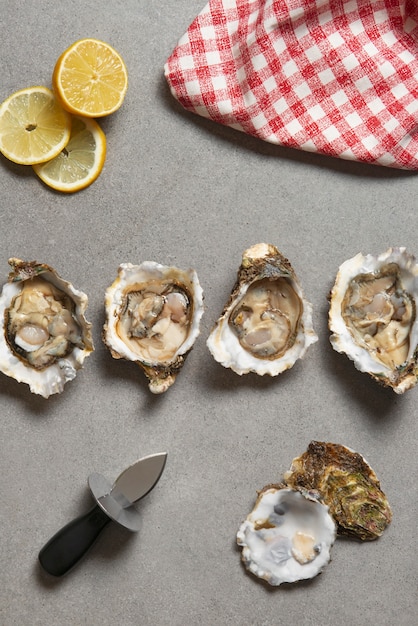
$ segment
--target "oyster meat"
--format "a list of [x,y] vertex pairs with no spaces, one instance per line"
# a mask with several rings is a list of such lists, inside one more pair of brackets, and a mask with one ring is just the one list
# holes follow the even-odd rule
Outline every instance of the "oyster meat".
[[246,568],[255,575],[274,586],[312,578],[321,572],[330,559],[330,550],[336,538],[336,528],[327,506],[297,491],[279,484],[266,486],[259,492],[254,508],[240,527],[237,536],[237,544],[242,547],[242,560]]
[[114,358],[123,358],[137,363],[143,370],[149,380],[149,387],[152,392],[158,394],[166,391],[174,382],[177,375],[200,332],[199,327],[203,311],[203,293],[195,271],[166,266],[147,260],[139,265],[124,263],[119,266],[117,278],[106,291],[105,300],[106,319],[103,332],[103,339]]
[[392,519],[392,513],[387,499],[380,487],[376,474],[361,455],[340,444],[312,441],[309,445],[307,451],[293,460],[290,470],[284,476],[285,483],[291,488],[304,491],[317,492],[320,498],[329,508],[330,513],[336,521],[339,534],[348,535],[364,540],[373,540],[380,536]]
[[0,298],[0,306],[2,330],[0,334],[0,370],[7,375],[30,386],[30,390],[47,398],[53,394],[62,392],[66,382],[73,379],[83,364],[85,359],[93,350],[91,324],[87,322],[84,315],[88,301],[86,294],[75,289],[71,284],[60,277],[51,266],[34,261],[28,262],[13,258],[8,260],[12,268],[8,281],[4,286]]
[[289,261],[271,244],[261,243],[253,246],[244,252],[237,279],[229,300],[207,341],[207,345],[215,360],[240,375],[252,372],[274,376],[292,367],[296,361],[304,355],[308,347],[318,339],[312,325],[312,305],[304,298],[300,285]]
[[415,257],[407,253],[405,248],[391,248],[379,256],[358,254],[341,265],[333,288],[330,294],[329,327],[331,331],[330,341],[335,350],[346,354],[360,371],[369,373],[376,381],[400,394],[416,385],[418,378],[418,322],[417,315],[418,293],[418,267]]

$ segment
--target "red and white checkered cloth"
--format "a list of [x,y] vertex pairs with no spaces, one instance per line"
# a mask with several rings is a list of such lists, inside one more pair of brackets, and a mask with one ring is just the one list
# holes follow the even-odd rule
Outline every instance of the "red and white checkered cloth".
[[165,74],[173,94],[186,109],[269,142],[348,159],[407,169],[418,169],[418,1],[411,0],[210,0],[185,33],[165,65]]

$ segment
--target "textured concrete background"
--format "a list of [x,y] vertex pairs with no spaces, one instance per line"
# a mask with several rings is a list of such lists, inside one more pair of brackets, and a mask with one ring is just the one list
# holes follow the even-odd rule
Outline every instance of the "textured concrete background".
[[[101,176],[89,189],[71,196],[60,195],[43,186],[30,170],[0,159],[1,216],[0,267],[5,282],[10,256],[47,263],[89,296],[88,319],[92,322],[96,349],[75,381],[68,383],[63,394],[45,400],[30,393],[27,386],[0,375],[1,441],[1,547],[0,622],[6,626],[145,625],[348,625],[412,626],[417,615],[416,500],[417,388],[400,397],[357,372],[347,358],[332,351],[327,331],[327,296],[340,263],[359,252],[381,253],[392,245],[403,245],[417,255],[417,175],[319,157],[271,146],[184,112],[170,96],[163,77],[163,65],[176,43],[204,3],[196,0],[87,2],[3,1],[0,16],[1,101],[15,90],[35,84],[50,85],[52,69],[61,51],[78,38],[92,36],[108,41],[124,56],[131,81],[123,108],[101,123],[108,139],[108,156]],[[394,518],[386,533],[373,544],[338,539],[332,551],[333,560],[320,576],[310,582],[272,589],[245,573],[235,541],[236,530],[253,505],[257,489],[278,479],[312,439],[342,443],[363,454],[374,468],[392,505]],[[291,261],[313,306],[318,341],[292,370],[275,379],[239,376],[215,363],[204,343],[232,287],[243,249],[262,240],[275,244]],[[113,360],[101,341],[104,293],[122,263],[144,260],[196,268],[205,293],[206,309],[199,338],[176,383],[163,397],[150,396],[142,373],[132,364]],[[108,526],[86,559],[66,577],[56,580],[40,571],[36,560],[39,549],[60,527],[91,506],[86,477],[95,470],[113,480],[121,470],[142,455],[168,450],[168,464],[157,488],[138,506],[144,523],[138,534],[131,534],[113,524]]]

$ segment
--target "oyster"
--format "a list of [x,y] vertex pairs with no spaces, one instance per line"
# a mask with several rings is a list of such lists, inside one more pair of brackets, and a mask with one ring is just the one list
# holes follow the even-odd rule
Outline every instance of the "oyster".
[[327,506],[297,491],[282,485],[268,485],[260,491],[253,510],[241,525],[237,534],[237,544],[242,547],[242,561],[248,570],[272,585],[277,586],[285,582],[289,583],[312,578],[321,572],[330,559],[330,550],[336,538],[336,528]]
[[375,380],[401,394],[416,385],[418,378],[418,323],[417,314],[418,292],[418,267],[415,257],[407,253],[405,248],[391,248],[379,256],[358,254],[341,265],[333,288],[330,295],[329,327],[332,332],[330,340],[335,351],[346,353],[360,371],[369,373]]
[[262,375],[268,374],[274,376],[292,367],[296,361],[304,355],[308,347],[317,340],[312,323],[312,305],[304,299],[301,288],[289,261],[273,245],[261,243],[253,246],[244,252],[237,279],[229,300],[207,341],[207,345],[215,360],[240,375],[252,372]]
[[7,282],[4,286],[0,298],[0,314],[2,329],[0,340],[0,370],[17,381],[27,383],[33,393],[40,394],[46,398],[53,394],[62,392],[66,382],[73,379],[87,357],[93,350],[91,324],[87,322],[84,316],[88,301],[87,296],[59,276],[52,267],[35,261],[27,262],[13,258],[8,260],[12,268]]
[[177,375],[200,332],[199,326],[203,311],[203,294],[196,272],[192,270],[183,270],[148,261],[137,265],[124,263],[119,266],[117,278],[106,291],[105,300],[106,320],[103,332],[103,339],[114,358],[122,358],[136,362],[144,371],[149,381],[149,389],[156,394],[164,392],[173,384]]
[[380,536],[391,521],[392,515],[389,504],[375,473],[361,455],[340,444],[312,441],[309,445],[307,451],[293,460],[290,470],[284,476],[285,484],[295,489],[317,492],[322,501],[326,504],[338,527],[338,533],[353,536],[362,540],[373,540]]

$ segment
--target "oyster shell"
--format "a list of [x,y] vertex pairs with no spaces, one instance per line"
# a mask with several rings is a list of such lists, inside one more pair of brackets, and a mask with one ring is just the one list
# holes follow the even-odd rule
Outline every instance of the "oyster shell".
[[330,550],[336,538],[336,528],[327,506],[297,491],[282,485],[268,485],[259,492],[254,508],[240,527],[237,536],[237,544],[242,547],[242,560],[246,568],[255,575],[272,585],[277,586],[283,583],[289,583],[312,578],[321,572],[330,559]]
[[123,358],[137,363],[143,370],[149,380],[149,389],[156,394],[165,392],[173,383],[200,331],[199,326],[203,311],[203,293],[195,271],[166,266],[147,260],[139,265],[124,262],[119,266],[117,278],[106,291],[105,300],[106,319],[103,331],[103,339],[114,358]]
[[418,378],[418,322],[417,315],[418,293],[418,267],[415,257],[407,253],[405,248],[391,248],[379,256],[358,254],[341,265],[333,288],[330,294],[329,327],[332,332],[330,339],[332,345],[335,350],[346,354],[360,371],[366,372],[382,385],[390,387],[397,393],[401,394],[416,385]]
[[391,509],[375,473],[361,455],[340,444],[312,441],[309,445],[307,451],[292,461],[291,467],[284,477],[285,483],[292,488],[317,492],[322,500],[329,508],[330,513],[336,521],[339,534],[348,535],[364,540],[373,540],[380,536],[392,519]]
[[296,361],[304,355],[308,347],[318,339],[313,329],[311,304],[305,300],[299,283],[289,261],[271,244],[261,243],[253,246],[244,252],[237,279],[229,300],[207,341],[207,345],[215,360],[240,375],[252,372],[274,376],[292,367]]
[[77,290],[68,282],[62,279],[51,266],[34,261],[28,262],[13,258],[8,260],[12,270],[0,296],[0,314],[2,329],[0,336],[0,370],[7,375],[30,386],[31,392],[42,395],[46,398],[53,394],[62,392],[66,382],[73,379],[87,357],[93,350],[91,326],[84,316],[88,301],[86,294]]

